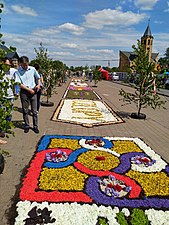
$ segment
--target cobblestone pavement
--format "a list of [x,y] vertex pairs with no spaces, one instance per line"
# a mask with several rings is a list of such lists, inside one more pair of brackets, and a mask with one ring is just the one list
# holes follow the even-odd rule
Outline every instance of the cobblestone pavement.
[[[122,97],[119,96],[119,90],[122,88],[126,90],[130,90],[130,87],[122,85],[121,84],[108,81],[100,81],[97,88],[93,88],[100,96],[125,122],[120,124],[116,124],[99,126],[95,126],[91,128],[88,128],[73,124],[51,121],[51,118],[65,91],[67,87],[68,83],[64,83],[61,87],[56,88],[57,93],[53,95],[50,101],[54,102],[54,107],[41,107],[39,115],[39,125],[40,133],[36,134],[31,130],[26,134],[23,132],[21,107],[19,98],[15,103],[19,110],[13,113],[13,121],[15,121],[17,125],[15,129],[15,137],[9,137],[7,145],[1,146],[2,148],[10,153],[10,157],[6,158],[5,170],[0,176],[0,224],[5,225],[10,224],[7,218],[7,214],[10,214],[12,202],[11,200],[15,194],[19,184],[23,170],[29,163],[33,155],[40,138],[45,134],[72,135],[86,135],[129,137],[138,137],[144,140],[146,144],[150,145],[153,150],[161,155],[165,160],[169,162],[169,97],[165,96],[161,96],[162,99],[166,101],[166,109],[159,109],[155,110],[148,108],[141,111],[147,115],[147,120],[141,120],[131,119],[129,115],[133,112],[136,112],[136,107],[132,104],[122,106],[123,102],[118,100]],[[30,119],[32,124],[31,118]]]

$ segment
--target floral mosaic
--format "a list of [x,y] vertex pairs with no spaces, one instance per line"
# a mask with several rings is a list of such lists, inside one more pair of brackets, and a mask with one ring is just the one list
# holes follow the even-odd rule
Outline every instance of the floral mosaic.
[[109,124],[120,123],[124,122],[105,102],[101,101],[101,99],[98,94],[89,87],[87,83],[86,83],[82,80],[72,80],[63,97],[52,118],[53,121],[58,121],[70,123],[79,124],[83,126],[90,127],[98,125],[104,125]]
[[[20,199],[17,204],[17,216],[15,219],[15,225],[30,224],[78,225],[97,225],[99,221],[105,221],[105,223],[110,225],[129,224],[120,222],[123,220],[129,221],[138,219],[138,214],[142,221],[148,221],[144,224],[159,225],[169,225],[169,165],[156,153],[139,138],[111,137],[71,136],[44,135],[40,141],[37,149],[28,169],[20,190]],[[133,224],[139,225],[144,223],[138,221]]]
[[67,92],[65,97],[68,99],[82,99],[97,100],[101,98],[94,92],[95,91],[90,90],[68,90],[68,92]]
[[106,104],[100,101],[95,100],[77,99],[65,99],[61,101],[60,111],[54,114],[53,120],[65,122],[80,124],[84,126],[105,125],[103,124],[119,123],[124,122],[109,108],[108,108]]

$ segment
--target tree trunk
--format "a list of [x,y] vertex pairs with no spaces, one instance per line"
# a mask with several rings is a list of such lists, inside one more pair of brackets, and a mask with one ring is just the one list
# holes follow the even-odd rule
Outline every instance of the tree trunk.
[[47,89],[47,104],[49,100],[49,93]]
[[139,95],[138,104],[138,116],[139,116],[141,111],[142,105],[141,104],[140,97]]
[[4,164],[5,164],[3,155],[1,153],[0,155],[0,174],[3,172],[4,168]]

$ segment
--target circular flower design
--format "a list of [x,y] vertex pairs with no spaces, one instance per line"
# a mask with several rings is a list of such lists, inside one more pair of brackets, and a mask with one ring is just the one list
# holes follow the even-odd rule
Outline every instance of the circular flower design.
[[155,162],[156,164],[156,160],[150,159],[149,157],[143,156],[137,156],[139,155],[136,156],[131,158],[131,163],[135,164],[141,167],[147,167],[152,166]]
[[131,187],[130,186],[126,186],[124,182],[120,180],[117,180],[114,176],[110,175],[108,177],[100,179],[98,181],[100,185],[100,190],[106,195],[112,197],[112,196],[116,198],[120,198],[125,196],[131,191]]
[[95,139],[95,138],[91,140],[86,140],[85,143],[86,144],[90,145],[96,148],[99,147],[103,147],[104,145],[104,141],[100,139]]
[[118,158],[110,153],[105,152],[100,150],[94,151],[91,150],[83,153],[79,156],[77,162],[81,163],[84,166],[89,169],[94,170],[103,171],[107,171],[111,170],[116,167],[119,166],[120,162]]
[[67,153],[60,150],[56,150],[58,151],[47,153],[46,154],[46,161],[50,162],[54,162],[54,163],[66,161],[68,158],[67,154],[65,154]]

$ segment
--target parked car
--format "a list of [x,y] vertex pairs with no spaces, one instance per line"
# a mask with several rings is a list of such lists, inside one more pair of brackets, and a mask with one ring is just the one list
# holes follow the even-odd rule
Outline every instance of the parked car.
[[114,71],[113,75],[113,79],[114,81],[118,81],[119,79],[119,75],[117,75]]

